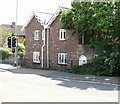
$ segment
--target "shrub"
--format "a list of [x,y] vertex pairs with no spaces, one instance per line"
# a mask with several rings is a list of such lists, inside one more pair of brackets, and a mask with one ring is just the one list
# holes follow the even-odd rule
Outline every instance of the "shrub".
[[23,44],[19,43],[18,46],[18,54],[21,58],[22,57],[25,55],[25,46]]
[[96,68],[96,74],[99,75],[114,76],[120,76],[120,72],[119,67],[120,69],[120,63],[119,65],[120,61],[119,58],[120,60],[120,53],[116,51],[117,52],[113,52],[109,53],[105,51],[98,56],[98,57],[93,60],[94,66],[93,64],[94,68],[95,70]]
[[10,50],[9,49],[4,47],[5,48],[1,47],[0,48],[0,59],[4,59],[3,60],[7,58],[12,54]]
[[80,66],[76,65],[71,68],[70,72],[76,74],[89,75],[93,75],[94,74],[94,70],[92,66],[92,63],[86,63],[88,64],[84,64]]
[[[21,58],[22,57],[25,55],[25,47],[22,43],[18,43],[18,54]],[[12,52],[15,53],[15,49],[13,47]]]

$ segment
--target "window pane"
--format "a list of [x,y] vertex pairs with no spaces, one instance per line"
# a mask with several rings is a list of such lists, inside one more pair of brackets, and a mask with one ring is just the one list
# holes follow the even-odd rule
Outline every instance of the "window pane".
[[46,39],[45,38],[45,31],[43,29],[42,34],[42,40]]
[[40,62],[40,52],[33,52],[33,62]]
[[61,63],[61,55],[62,54],[58,53],[58,63]]
[[38,29],[36,35],[37,33],[37,39],[39,39],[39,31]]
[[61,40],[62,38],[62,30],[61,32]]
[[62,54],[62,63],[64,63],[64,54]]
[[58,63],[61,64],[67,64],[67,54],[65,53],[58,53]]
[[35,30],[34,35],[34,40],[39,40],[39,30]]
[[36,53],[36,61],[39,61],[39,53]]
[[58,62],[60,65],[61,61],[61,55],[62,54],[58,53]]
[[64,40],[65,38],[66,32],[64,32]]
[[67,63],[67,54],[65,54],[65,63]]
[[60,29],[59,35],[60,39],[61,40],[65,40],[66,36],[66,30],[64,29]]

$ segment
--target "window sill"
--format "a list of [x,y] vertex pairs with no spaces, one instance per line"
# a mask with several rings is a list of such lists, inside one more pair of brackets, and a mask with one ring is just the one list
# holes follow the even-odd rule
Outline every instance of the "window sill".
[[66,39],[58,39],[61,41],[66,41]]
[[35,61],[32,63],[36,64],[40,64],[40,62],[35,62]]
[[67,65],[67,63],[58,63],[58,65],[68,66]]

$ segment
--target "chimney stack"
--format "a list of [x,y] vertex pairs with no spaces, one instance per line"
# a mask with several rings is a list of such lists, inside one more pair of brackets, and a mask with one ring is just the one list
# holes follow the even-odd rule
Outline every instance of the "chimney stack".
[[15,21],[14,23],[13,21],[11,26],[14,28],[15,26]]

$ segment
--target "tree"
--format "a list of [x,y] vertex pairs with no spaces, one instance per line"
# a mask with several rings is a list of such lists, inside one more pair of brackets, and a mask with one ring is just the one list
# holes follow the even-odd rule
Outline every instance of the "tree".
[[67,29],[68,30],[73,30],[73,34],[79,34],[80,37],[84,35],[90,35],[90,43],[91,47],[95,49],[96,54],[98,54],[98,57],[93,60],[93,66],[95,69],[97,74],[100,75],[114,75],[119,76],[120,70],[119,72],[120,64],[119,58],[120,56],[120,20],[120,2],[80,2],[79,0],[75,0],[70,4],[72,4],[72,8],[62,12],[61,17],[61,23],[63,24],[63,28]]
[[11,35],[12,33],[11,34],[11,29],[9,28],[4,27],[0,28],[0,42],[1,44],[0,45],[4,46],[3,45],[5,44],[7,37]]
[[74,0],[71,4],[72,6],[72,8],[65,11],[61,14],[61,21],[63,25],[63,29],[64,28],[68,30],[73,30],[73,34],[77,33],[78,35],[79,33],[80,37],[84,35],[88,35],[88,33],[91,37],[91,45],[98,44],[102,41],[103,45],[110,44],[114,42],[114,43],[118,43],[119,37],[118,31],[120,31],[118,27],[119,15],[119,2],[92,2],[94,3],[88,2],[82,2]]

